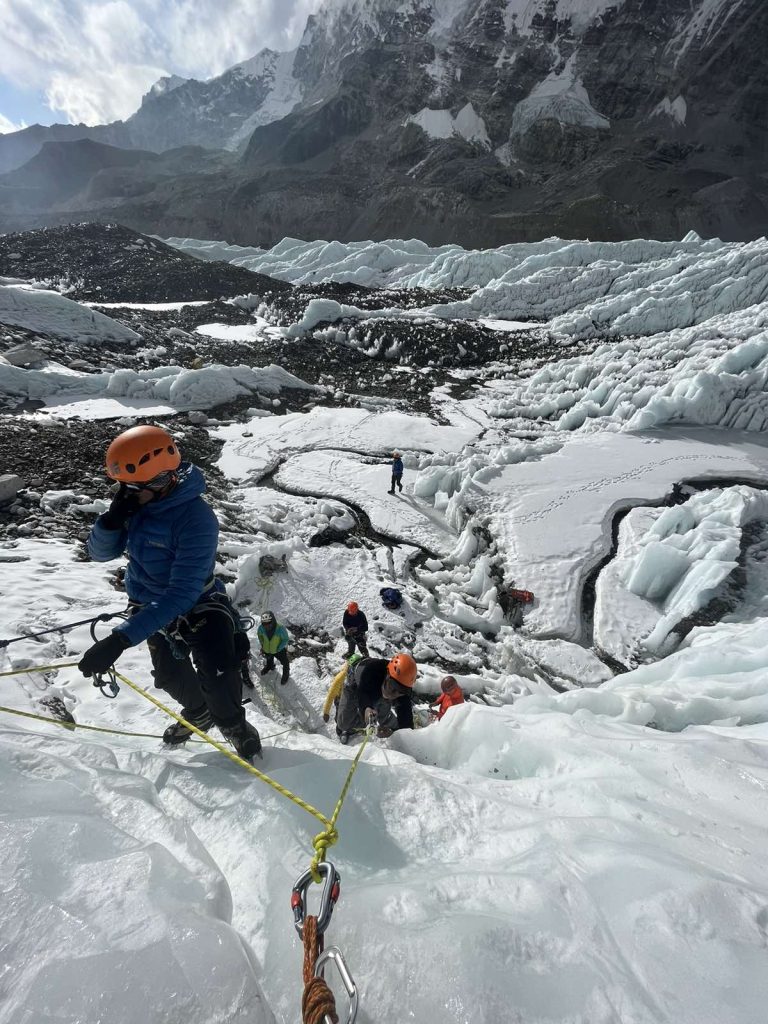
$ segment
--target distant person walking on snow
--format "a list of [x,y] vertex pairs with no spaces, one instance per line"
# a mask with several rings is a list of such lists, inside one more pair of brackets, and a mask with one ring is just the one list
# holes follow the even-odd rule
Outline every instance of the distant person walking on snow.
[[266,661],[260,675],[265,675],[275,669],[275,657],[282,664],[281,684],[285,685],[289,680],[290,676],[289,661],[287,649],[289,637],[285,627],[277,622],[275,615],[272,611],[266,611],[261,615],[260,624],[257,630],[257,636]]
[[403,463],[400,452],[396,450],[392,454],[391,484],[391,488],[388,493],[394,494],[396,485],[400,493],[403,489],[402,485]]
[[441,695],[431,706],[433,713],[436,713],[438,722],[444,716],[449,708],[456,705],[463,704],[465,701],[463,693],[455,677],[448,675],[441,680]]
[[[206,486],[200,468],[182,461],[176,442],[163,428],[141,424],[122,433],[107,448],[106,474],[120,485],[108,509],[94,523],[86,544],[92,559],[105,562],[128,554],[125,582],[132,615],[107,636],[90,646],[78,664],[84,676],[104,674],[127,648],[148,641],[155,684],[182,705],[183,718],[205,732],[215,723],[242,758],[249,761],[262,754],[258,731],[246,720],[241,703],[241,664],[244,651],[238,650],[240,623],[221,582],[214,578],[218,533],[217,517],[202,496]],[[168,745],[183,744],[193,731],[177,721],[164,731],[163,740]]]
[[350,601],[343,615],[343,628],[348,647],[346,657],[348,658],[355,653],[356,646],[363,656],[368,656],[367,638],[368,624],[365,614],[361,611],[357,602]]

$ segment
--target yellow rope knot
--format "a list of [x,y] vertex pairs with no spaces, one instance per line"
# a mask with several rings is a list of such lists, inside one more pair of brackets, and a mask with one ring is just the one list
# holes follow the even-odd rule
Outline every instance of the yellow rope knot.
[[312,876],[314,882],[319,883],[322,881],[322,876],[319,871],[319,864],[325,860],[327,849],[338,842],[339,835],[335,827],[331,827],[315,836],[313,840],[313,846],[316,852],[310,864],[310,869]]

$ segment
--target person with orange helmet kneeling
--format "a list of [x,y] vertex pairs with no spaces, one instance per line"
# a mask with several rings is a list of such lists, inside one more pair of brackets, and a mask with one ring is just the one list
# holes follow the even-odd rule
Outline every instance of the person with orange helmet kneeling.
[[397,729],[413,729],[412,693],[418,670],[416,663],[410,654],[402,652],[389,659],[363,658],[349,668],[337,711],[336,730],[342,743],[347,743],[352,733],[374,724],[380,737],[388,736]]
[[[120,485],[107,511],[97,518],[87,541],[88,552],[95,561],[108,561],[128,553],[125,586],[133,612],[128,619],[86,651],[78,666],[85,676],[106,673],[125,649],[148,640],[155,683],[181,704],[184,718],[203,732],[216,724],[241,757],[249,761],[262,753],[258,731],[246,720],[241,701],[241,653],[238,648],[239,617],[229,603],[222,583],[214,578],[218,533],[217,517],[202,496],[207,486],[199,468],[183,461],[174,439],[163,428],[142,424],[120,434],[107,449],[106,474]],[[193,733],[179,721],[166,728],[163,738],[167,745],[183,744]]]

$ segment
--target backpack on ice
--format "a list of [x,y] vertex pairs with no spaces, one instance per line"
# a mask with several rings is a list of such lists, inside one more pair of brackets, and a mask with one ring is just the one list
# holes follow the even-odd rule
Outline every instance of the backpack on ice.
[[403,598],[402,594],[397,588],[391,587],[380,588],[380,595],[384,606],[391,610],[399,608],[402,604]]

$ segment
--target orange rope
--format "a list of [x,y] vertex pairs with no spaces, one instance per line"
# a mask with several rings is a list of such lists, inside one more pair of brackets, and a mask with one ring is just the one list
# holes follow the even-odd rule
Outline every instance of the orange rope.
[[302,1016],[303,1024],[324,1024],[326,1016],[335,1024],[339,1023],[333,994],[324,979],[314,974],[317,957],[322,950],[323,940],[317,933],[317,917],[307,916],[303,926],[304,947],[303,978],[305,987],[302,998]]

